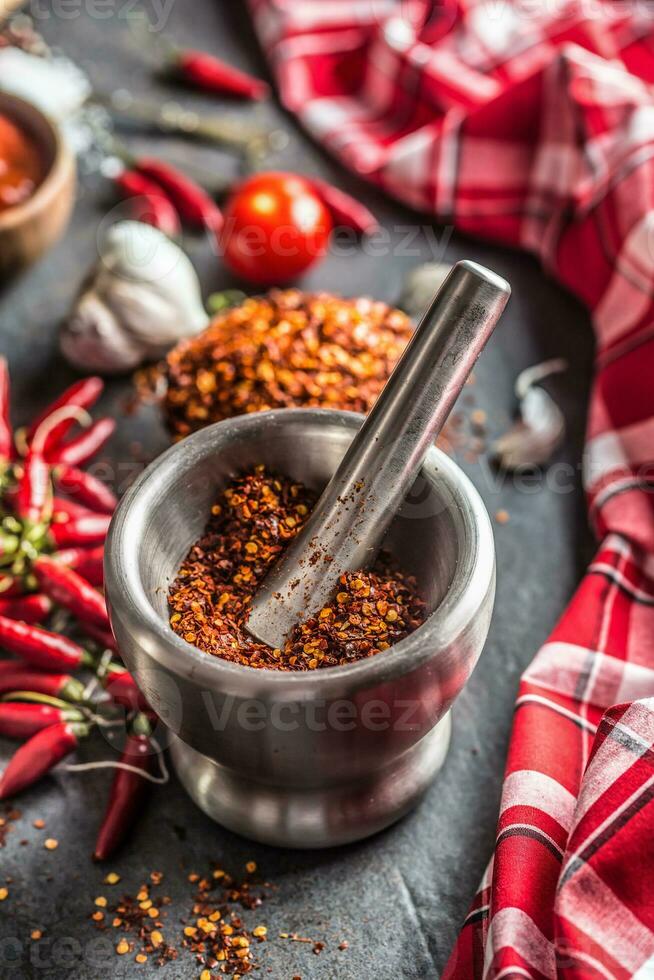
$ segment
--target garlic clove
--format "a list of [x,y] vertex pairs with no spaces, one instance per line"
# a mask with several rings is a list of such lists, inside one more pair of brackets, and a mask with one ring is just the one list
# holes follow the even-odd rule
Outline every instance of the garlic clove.
[[74,366],[86,372],[98,372],[108,374],[125,372],[136,368],[142,361],[142,347],[126,334],[112,310],[93,292],[89,291],[83,294],[79,299],[74,313],[61,330],[59,340],[60,348],[65,358]]
[[515,387],[519,402],[519,418],[509,431],[496,440],[492,448],[493,455],[500,468],[507,471],[546,464],[565,437],[565,417],[548,392],[539,385],[540,381],[567,368],[567,363],[561,359],[555,359],[528,368],[518,376]]
[[101,243],[99,260],[67,324],[62,329],[60,343],[63,354],[73,363],[101,373],[113,373],[132,370],[145,361],[161,358],[180,339],[197,334],[208,325],[209,318],[202,303],[199,281],[191,262],[181,249],[158,229],[140,222],[126,221],[111,226]]

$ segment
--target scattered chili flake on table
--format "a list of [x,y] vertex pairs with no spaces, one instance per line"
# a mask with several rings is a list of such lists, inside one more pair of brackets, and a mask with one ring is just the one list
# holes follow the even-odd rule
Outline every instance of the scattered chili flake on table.
[[13,825],[21,816],[21,812],[13,808],[9,807],[4,809],[4,815],[0,817],[0,848],[6,846],[6,842],[7,834],[13,830]]
[[344,299],[328,294],[305,294],[294,288],[248,299],[218,315],[203,333],[176,346],[167,357],[166,370],[168,385],[164,405],[170,431],[178,439],[211,423],[240,414],[273,408],[322,407],[367,412],[372,407],[412,334],[412,323],[405,313],[368,298]]
[[[125,895],[114,905],[108,907],[107,911],[111,913],[111,928],[121,931],[124,935],[120,936],[115,947],[116,955],[124,955],[135,950],[140,943],[137,956],[145,956],[144,963],[151,955],[158,967],[177,958],[178,953],[176,948],[165,941],[163,933],[162,913],[160,907],[170,905],[171,899],[167,896],[157,897],[155,907],[148,885],[143,884],[135,896]],[[105,921],[105,913],[94,911],[91,915],[91,919],[96,922],[96,929],[105,930],[110,927]],[[105,908],[108,900],[101,897]],[[95,905],[100,904],[96,898]]]
[[342,575],[335,599],[310,620],[296,627],[282,652],[254,640],[244,629],[252,597],[272,564],[304,525],[316,497],[300,484],[269,473],[261,466],[232,482],[215,502],[205,534],[191,549],[171,587],[169,597],[171,627],[185,640],[207,653],[251,667],[293,671],[309,670],[351,663],[384,651],[416,629],[425,619],[425,603],[418,597],[415,579],[399,570],[388,556],[381,557],[372,570]]
[[212,971],[233,976],[241,976],[259,968],[253,958],[252,945],[256,939],[258,945],[266,941],[267,928],[259,924],[250,933],[233,906],[239,905],[248,910],[258,908],[262,903],[266,886],[252,882],[250,867],[256,870],[255,862],[247,862],[247,876],[243,881],[238,881],[221,869],[216,867],[211,874],[203,877],[194,873],[187,876],[198,888],[193,896],[192,919],[183,930],[182,946],[194,954],[198,963],[206,968],[199,976],[212,976]]

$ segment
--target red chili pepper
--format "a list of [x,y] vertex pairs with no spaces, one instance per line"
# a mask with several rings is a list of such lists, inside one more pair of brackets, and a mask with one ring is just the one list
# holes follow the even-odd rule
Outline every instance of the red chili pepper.
[[62,565],[53,558],[45,556],[41,556],[33,562],[32,568],[44,593],[60,605],[66,608],[81,621],[90,623],[105,629],[110,629],[109,619],[104,598],[92,585],[73,570]]
[[[67,389],[39,415],[29,428],[26,441],[31,442],[39,426],[56,411],[68,406],[87,409],[93,406],[99,398],[104,388],[104,383],[100,377],[92,376],[75,383]],[[75,422],[74,417],[64,419],[50,431],[47,437],[44,453],[53,449],[59,444]]]
[[76,502],[94,512],[112,514],[117,506],[117,498],[107,485],[89,473],[67,464],[56,466],[53,474],[56,486],[63,492],[74,498]]
[[52,612],[52,602],[47,596],[40,594],[33,594],[22,597],[8,598],[0,597],[0,616],[33,624],[41,622]]
[[32,669],[18,661],[0,661],[0,694],[21,691],[29,691],[77,703],[84,700],[84,686],[79,680],[68,674],[60,674],[46,673]]
[[14,450],[13,431],[11,425],[9,413],[10,407],[10,381],[7,360],[3,356],[0,360],[0,464],[7,463],[13,458]]
[[103,563],[104,559],[104,546],[100,545],[90,549],[81,547],[74,547],[56,552],[53,557],[58,563],[73,569],[93,586],[102,586],[104,581]]
[[90,513],[69,520],[64,523],[55,523],[50,526],[50,535],[59,549],[73,546],[91,546],[104,543],[111,520],[111,515]]
[[173,68],[177,76],[186,82],[208,91],[224,94],[228,94],[252,100],[260,100],[266,98],[271,91],[267,83],[244,72],[207,53],[186,49],[177,52],[173,62]]
[[57,465],[53,475],[56,486],[65,493],[93,511],[112,514],[117,506],[117,498],[107,485],[92,475],[68,464]]
[[49,466],[41,454],[29,452],[23,463],[23,472],[19,480],[18,491],[16,497],[16,512],[21,519],[31,525],[37,525],[49,521],[52,511],[52,485]]
[[[118,768],[114,777],[105,814],[99,831],[94,850],[93,859],[98,862],[108,859],[118,848],[137,819],[149,787],[149,780],[139,773]],[[135,731],[128,736],[120,762],[132,766],[147,775],[152,771],[155,754],[149,735]]]
[[111,418],[103,418],[93,423],[77,437],[56,447],[48,455],[48,461],[55,465],[67,464],[71,466],[80,466],[87,462],[99,451],[113,434],[117,423]]
[[54,724],[69,722],[83,722],[84,715],[76,708],[60,708],[47,704],[35,704],[19,702],[0,703],[0,735],[11,738],[25,739]]
[[310,182],[324,204],[330,212],[335,228],[342,227],[350,228],[362,235],[371,234],[379,229],[380,225],[375,216],[362,204],[357,200],[343,191],[323,180],[316,178],[309,178]]
[[0,598],[4,599],[18,597],[23,595],[25,591],[23,580],[15,576],[16,575],[0,573]]
[[75,502],[55,496],[53,499],[53,511],[52,518],[54,522],[61,523],[67,523],[70,519],[75,519],[79,517],[92,515],[94,512],[87,508]]
[[82,627],[87,636],[93,639],[104,650],[109,649],[119,654],[117,643],[112,632],[108,629],[103,629],[92,624],[83,622]]
[[182,219],[192,227],[206,229],[216,234],[221,231],[223,224],[222,213],[214,201],[200,185],[172,166],[155,158],[138,158],[135,164],[135,169],[162,187],[171,199]]
[[101,679],[101,683],[104,689],[110,696],[114,702],[130,710],[138,710],[142,712],[150,712],[151,708],[140,691],[131,673],[120,665],[110,664],[105,674]]
[[114,184],[124,198],[132,201],[138,220],[145,222],[157,228],[169,236],[174,238],[181,233],[181,226],[179,216],[172,202],[160,186],[138,171],[126,169],[114,178]]
[[47,670],[58,671],[72,670],[91,665],[93,661],[89,654],[79,645],[60,633],[55,633],[24,622],[0,616],[0,645],[10,652],[20,657],[31,666]]
[[20,792],[40,779],[66,756],[76,749],[80,738],[88,734],[88,726],[80,723],[63,722],[48,727],[34,735],[16,751],[5,769],[0,782],[0,799],[5,799]]

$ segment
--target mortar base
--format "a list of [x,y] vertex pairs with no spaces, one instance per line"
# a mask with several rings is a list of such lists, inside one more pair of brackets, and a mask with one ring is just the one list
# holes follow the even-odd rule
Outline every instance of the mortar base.
[[431,732],[389,767],[365,779],[318,788],[284,787],[256,782],[228,769],[173,736],[170,747],[173,764],[182,784],[196,804],[210,817],[230,830],[259,842],[284,847],[308,849],[341,845],[368,837],[397,821],[414,807],[444,763],[451,738],[451,717],[449,711]]

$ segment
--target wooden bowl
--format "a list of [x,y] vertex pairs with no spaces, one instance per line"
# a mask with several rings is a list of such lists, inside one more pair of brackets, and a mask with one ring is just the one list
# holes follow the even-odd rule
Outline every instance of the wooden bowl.
[[33,105],[13,95],[0,92],[0,113],[9,117],[30,135],[40,148],[45,166],[45,176],[32,195],[23,202],[0,212],[0,276],[4,277],[31,263],[54,244],[60,238],[68,223],[74,202],[76,181],[74,157],[66,145],[58,127]]

